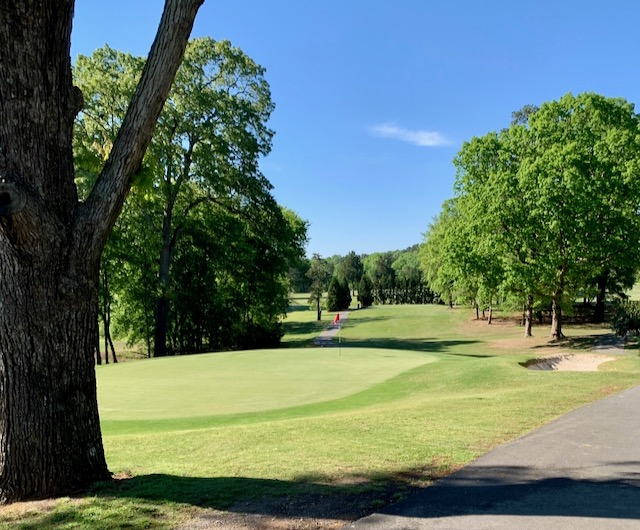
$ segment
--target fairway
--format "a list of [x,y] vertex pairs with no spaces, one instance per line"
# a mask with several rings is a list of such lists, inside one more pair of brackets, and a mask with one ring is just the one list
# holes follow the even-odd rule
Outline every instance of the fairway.
[[105,421],[183,418],[265,411],[337,399],[357,393],[411,369],[438,360],[434,355],[419,352],[365,348],[312,348],[229,352],[157,359],[142,363],[131,363],[98,366],[97,373],[101,418]]
[[[102,486],[78,503],[61,501],[54,506],[54,513],[0,514],[0,530],[15,528],[18,521],[29,520],[27,528],[92,528],[106,530],[116,527],[169,530],[193,516],[194,507],[237,512],[281,502],[302,508],[324,500],[319,510],[323,517],[337,506],[348,507],[364,501],[364,514],[403,495],[406,487],[423,487],[497,446],[580,406],[640,382],[640,357],[633,353],[601,366],[597,372],[547,372],[527,370],[520,363],[547,352],[556,355],[588,349],[594,336],[608,331],[590,326],[566,326],[566,331],[575,339],[549,349],[545,328],[534,328],[534,339],[521,339],[521,328],[510,319],[497,318],[492,327],[474,320],[470,309],[429,306],[379,306],[352,312],[341,330],[342,347],[247,351],[164,358],[96,367],[105,451],[111,472],[129,479]],[[307,341],[311,311],[302,309],[289,314],[285,341],[291,345]],[[378,488],[390,492],[387,497]]]

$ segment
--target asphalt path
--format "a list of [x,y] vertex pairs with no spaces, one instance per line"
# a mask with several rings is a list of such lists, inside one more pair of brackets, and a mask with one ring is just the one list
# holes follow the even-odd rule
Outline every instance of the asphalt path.
[[336,314],[339,314],[339,318],[337,321],[333,320],[326,329],[321,332],[318,337],[315,338],[314,345],[322,347],[330,347],[339,345],[332,339],[337,336],[342,326],[342,323],[349,317],[350,311],[342,311]]
[[380,513],[371,515],[347,527],[360,530],[550,530],[640,529],[640,385],[574,411],[520,439],[495,449],[459,471]]

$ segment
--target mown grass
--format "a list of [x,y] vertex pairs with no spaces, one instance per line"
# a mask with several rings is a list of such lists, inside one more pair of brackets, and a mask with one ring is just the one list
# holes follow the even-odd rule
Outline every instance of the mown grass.
[[419,365],[436,361],[436,357],[417,352],[393,352],[367,348],[353,348],[343,355],[340,349],[285,349],[214,353],[181,357],[160,358],[144,363],[144,369],[136,363],[98,367],[98,394],[103,422],[107,427],[122,420],[153,421],[160,419],[177,419],[215,416],[273,410],[336,399],[350,395],[386,380]]
[[[418,488],[472,460],[498,444],[521,435],[581,405],[640,382],[640,360],[636,354],[605,365],[597,373],[527,371],[518,363],[547,351],[546,328],[536,328],[534,340],[520,339],[521,329],[505,318],[491,326],[471,320],[471,311],[433,306],[376,307],[352,312],[341,331],[343,348],[284,350],[289,355],[260,359],[266,363],[256,369],[254,402],[267,402],[266,411],[251,407],[225,411],[214,404],[207,416],[188,408],[179,390],[165,379],[158,379],[151,403],[165,390],[171,410],[149,412],[144,420],[127,416],[128,411],[107,411],[110,393],[136,392],[142,402],[155,381],[129,380],[130,389],[110,377],[126,365],[99,370],[105,448],[111,470],[128,479],[102,485],[78,500],[63,500],[27,515],[0,514],[0,528],[106,528],[119,522],[129,528],[172,528],[202,508],[245,510],[264,505],[261,499],[285,496],[295,499],[311,495],[356,497],[366,488],[408,484]],[[319,380],[332,372],[339,380],[340,392],[328,391],[326,398],[293,403],[281,392],[298,373],[314,373]],[[403,369],[377,379],[363,372],[367,354],[373,362],[409,362]],[[237,375],[231,366],[225,367],[224,380],[253,378],[247,361],[259,353],[230,355],[227,362],[239,361]],[[585,326],[565,330],[576,338],[570,346],[585,349],[603,329]],[[193,381],[201,377],[210,355],[173,360],[176,378],[180,362],[192,363]],[[231,398],[224,395],[238,390],[217,380],[221,393],[202,394],[203,400],[233,403],[251,386]],[[152,369],[157,361],[135,363],[140,374]],[[329,362],[325,365],[306,365],[310,354]],[[263,372],[270,361],[277,367],[271,375]],[[280,369],[287,377],[268,384]],[[438,362],[410,364],[420,357]],[[355,382],[348,392],[350,378]]]
[[317,321],[317,313],[315,309],[311,309],[308,301],[310,296],[306,294],[295,293],[290,295],[290,301],[289,312],[284,320],[285,334],[282,340],[282,346],[286,348],[301,347],[307,347],[312,345],[313,341],[328,323],[325,321]]

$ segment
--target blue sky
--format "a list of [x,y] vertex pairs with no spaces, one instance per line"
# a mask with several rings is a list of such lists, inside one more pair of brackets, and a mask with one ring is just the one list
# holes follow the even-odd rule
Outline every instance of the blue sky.
[[[269,126],[276,131],[272,153],[263,161],[262,170],[272,183],[277,200],[310,222],[308,254],[319,252],[323,257],[355,251],[362,253],[401,249],[419,242],[444,200],[452,196],[455,171],[451,161],[465,140],[509,125],[512,110],[561,97],[564,93],[591,91],[637,103],[640,89],[640,43],[637,25],[640,15],[638,0],[523,0],[449,1],[409,0],[206,0],[200,11],[192,35],[231,40],[266,69],[276,108]],[[138,55],[146,55],[155,34],[163,4],[162,0],[77,0],[71,54],[88,54],[104,44]]]

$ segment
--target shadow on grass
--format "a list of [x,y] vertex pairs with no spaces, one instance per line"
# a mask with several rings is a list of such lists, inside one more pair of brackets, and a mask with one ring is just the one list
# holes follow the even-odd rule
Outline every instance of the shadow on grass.
[[[283,481],[236,477],[202,478],[161,475],[145,475],[98,486],[92,493],[99,496],[184,504],[238,513],[285,517],[302,517],[353,520],[377,511],[420,518],[480,514],[527,516],[555,516],[620,519],[640,519],[640,504],[636,502],[640,491],[637,478],[633,473],[617,473],[614,479],[598,481],[570,477],[540,478],[537,470],[523,466],[485,467],[471,466],[460,471],[434,488],[425,487],[428,481],[440,477],[444,470],[437,468],[400,471],[392,474],[344,477],[343,484],[322,484],[323,477],[302,477],[297,481]],[[638,467],[640,462],[631,462],[630,468]]]
[[637,501],[640,490],[637,473],[628,470],[638,469],[640,462],[628,462],[623,465],[616,463],[610,474],[612,478],[603,480],[583,479],[569,476],[549,477],[539,477],[539,470],[523,466],[469,466],[439,484],[437,488],[425,488],[413,497],[387,509],[386,513],[422,518],[467,515],[501,515],[547,517],[551,516],[614,519],[640,519],[640,505]]
[[458,356],[483,358],[493,356],[478,354],[467,354],[451,351],[451,349],[480,343],[480,341],[474,340],[442,340],[420,339],[393,339],[389,338],[357,340],[346,339],[342,338],[342,347],[355,347],[385,349],[406,350],[430,353],[445,353]]
[[287,311],[287,313],[299,312],[306,311],[315,311],[315,309],[311,309],[309,305],[289,305]]
[[[395,317],[381,316],[360,316],[359,312],[364,310],[360,310],[355,312],[359,315],[356,317],[351,318],[347,322],[354,325],[360,324],[364,324],[374,322],[378,322],[390,320]],[[352,310],[352,316],[354,313]]]
[[202,478],[156,474],[139,476],[96,485],[89,493],[107,501],[127,499],[138,506],[142,502],[157,504],[173,503],[236,513],[286,518],[290,517],[301,518],[353,520],[363,517],[417,492],[419,488],[410,482],[417,480],[428,480],[442,476],[447,473],[437,468],[431,470],[426,468],[389,474],[374,474],[366,476],[351,476],[343,477],[344,484],[330,484],[328,478],[317,475],[302,476],[293,481],[282,481],[266,479],[235,477]]
[[564,339],[553,341],[531,347],[533,349],[551,348],[566,349],[570,349],[584,351],[591,351],[598,344],[602,341],[603,335],[601,334],[595,334],[591,335],[586,335],[570,337],[565,337]]

